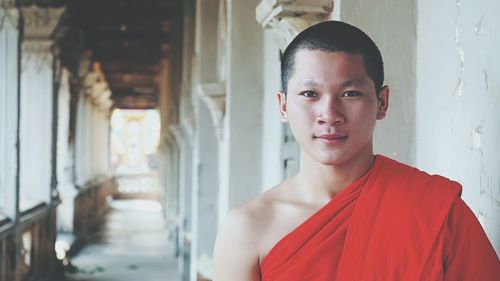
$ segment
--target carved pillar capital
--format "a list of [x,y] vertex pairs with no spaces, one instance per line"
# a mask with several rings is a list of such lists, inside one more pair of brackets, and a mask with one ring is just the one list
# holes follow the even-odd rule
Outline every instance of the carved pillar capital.
[[49,39],[58,23],[61,16],[64,11],[64,8],[40,8],[34,5],[29,7],[20,8],[22,16],[24,20],[24,39],[30,40],[43,39]]
[[333,0],[262,0],[256,8],[256,20],[265,28],[269,28],[273,30],[280,49],[283,51],[292,39],[300,32],[310,26],[324,20],[328,19],[333,9]]
[[30,7],[24,7],[19,9],[24,22],[23,38],[22,43],[22,72],[31,64],[34,63],[36,68],[40,71],[46,68],[51,69],[53,58],[51,48],[53,43],[51,36],[65,8],[60,8],[56,9],[52,8],[40,8],[36,6],[32,6]]
[[19,12],[17,8],[15,7],[13,2],[4,2],[6,3],[0,1],[0,31],[1,31],[6,28],[12,27],[16,29],[18,29],[19,25]]
[[88,72],[83,78],[83,86],[84,92],[91,102],[95,106],[104,112],[108,112],[112,105],[111,95],[112,95],[111,91],[107,82],[106,82],[104,74],[101,69],[99,63],[94,63],[92,71]]
[[214,83],[206,83],[198,85],[198,94],[201,99],[207,106],[210,111],[212,122],[215,129],[215,133],[218,140],[222,142],[223,132],[223,128],[225,111],[226,99],[226,91],[224,82],[218,82]]

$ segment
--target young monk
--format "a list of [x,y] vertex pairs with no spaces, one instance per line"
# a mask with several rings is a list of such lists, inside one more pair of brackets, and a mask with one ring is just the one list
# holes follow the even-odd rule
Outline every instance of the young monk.
[[303,31],[289,44],[282,57],[282,91],[277,94],[283,121],[288,123],[301,149],[302,168],[298,174],[252,200],[230,211],[218,235],[214,256],[214,281],[236,281],[257,280],[272,281],[337,280],[341,281],[352,280],[408,281],[415,280],[467,280],[488,281],[500,280],[500,262],[485,233],[473,213],[460,198],[461,185],[440,176],[433,176],[380,155],[374,155],[372,140],[376,121],[385,118],[389,103],[389,88],[383,85],[384,78],[382,57],[374,42],[362,31],[346,23],[331,21],[318,24]]

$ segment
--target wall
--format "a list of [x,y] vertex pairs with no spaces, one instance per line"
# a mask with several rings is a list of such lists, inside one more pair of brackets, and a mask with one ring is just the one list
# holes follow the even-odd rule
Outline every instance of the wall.
[[[226,115],[223,135],[222,162],[221,168],[223,172],[221,186],[223,196],[221,201],[226,201],[229,208],[255,197],[261,191],[261,145],[260,138],[262,131],[262,63],[256,63],[262,61],[262,29],[255,20],[254,11],[258,1],[253,0],[249,1],[228,1],[228,6],[227,85]],[[224,214],[226,210],[220,210]]]
[[197,175],[194,177],[199,181],[195,184],[198,186],[197,195],[197,225],[193,227],[197,229],[194,237],[197,241],[196,258],[198,262],[196,271],[206,277],[211,277],[211,259],[217,231],[218,216],[217,215],[218,180],[217,173],[218,154],[217,147],[218,143],[214,132],[214,128],[210,118],[210,113],[206,105],[200,102],[198,106],[197,122],[198,128],[195,138],[197,143],[198,151],[195,162]]
[[264,30],[263,45],[263,71],[262,79],[263,83],[262,126],[262,189],[266,190],[278,184],[283,180],[281,156],[283,132],[283,126],[280,120],[278,101],[276,96],[277,91],[281,89],[280,76],[280,52],[275,39],[270,29]]
[[498,46],[500,42],[500,19],[497,13],[500,9],[500,2],[493,0],[477,2],[472,1],[452,0],[438,1],[418,0],[417,88],[417,165],[429,172],[443,174],[462,183],[463,187],[462,197],[478,217],[498,253],[500,249],[500,156],[498,150],[500,135],[500,74]]
[[390,88],[389,112],[385,119],[378,122],[378,129],[375,130],[374,145],[375,152],[383,154],[403,162],[415,164],[415,133],[416,127],[415,108],[416,42],[416,4],[415,0],[406,1],[388,0],[375,1],[365,0],[343,1],[338,5],[334,5],[334,10],[340,8],[340,20],[350,23],[362,29],[373,39],[380,49],[384,58],[385,72],[385,82]]
[[49,50],[50,42],[39,43],[31,40],[24,39],[22,53],[20,96],[20,176],[20,207],[22,211],[33,207],[37,204],[50,201],[51,176],[52,172],[52,126],[53,118],[52,114],[53,106],[53,57]]
[[71,232],[73,227],[73,202],[76,195],[77,191],[73,183],[73,153],[72,146],[69,142],[70,126],[69,122],[70,116],[70,93],[69,84],[70,74],[68,70],[64,68],[61,75],[60,84],[58,91],[58,117],[57,140],[57,189],[59,192],[59,198],[61,199],[61,203],[57,211],[57,215],[58,231]]
[[[19,87],[18,86],[19,70],[18,56],[19,36],[18,26],[19,14],[16,8],[0,8],[0,19],[3,19],[0,29],[0,68],[0,160],[0,200],[0,208],[1,214],[14,219],[16,215],[16,182],[18,157],[16,148],[18,124],[18,101]],[[5,4],[5,2],[0,1],[0,4]]]

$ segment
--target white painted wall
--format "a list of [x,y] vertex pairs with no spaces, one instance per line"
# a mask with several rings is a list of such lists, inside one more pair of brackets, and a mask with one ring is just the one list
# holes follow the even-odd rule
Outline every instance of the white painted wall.
[[[20,210],[26,210],[42,202],[50,203],[52,164],[52,154],[53,90],[53,58],[47,44],[39,45],[33,41],[23,42],[21,74],[20,123]],[[40,45],[41,49],[36,50]]]
[[442,1],[418,0],[417,88],[417,165],[428,171],[445,175],[462,183],[464,189],[462,197],[479,218],[497,252],[500,253],[500,155],[499,150],[500,128],[500,54],[497,49],[500,44],[500,19],[498,15],[500,4],[497,0],[477,1],[447,0]]
[[68,139],[69,135],[70,106],[69,71],[63,67],[62,72],[58,96],[58,117],[57,140],[57,189],[59,192],[59,196],[62,202],[57,209],[57,227],[58,231],[71,232],[73,229],[74,199],[77,194],[77,190],[73,183],[73,151],[70,146]]
[[344,21],[360,28],[370,36],[381,50],[385,66],[385,82],[390,88],[389,112],[386,118],[378,123],[374,138],[374,152],[383,154],[403,162],[415,164],[415,133],[416,127],[415,108],[416,44],[416,0],[405,1],[389,0],[382,0],[376,1],[368,0],[346,1],[334,6],[334,10],[340,8],[340,20]]
[[375,135],[375,151],[416,166],[426,171],[443,175],[462,183],[464,188],[462,197],[477,215],[497,252],[500,248],[500,155],[497,150],[500,133],[500,77],[500,68],[496,63],[500,58],[496,48],[500,42],[500,20],[495,13],[500,7],[500,3],[490,0],[479,3],[460,0],[432,1],[428,0],[404,1],[385,0],[381,1],[342,1],[340,8],[340,19],[356,25],[367,32],[380,47],[385,61],[386,82],[391,88],[389,113],[385,120],[381,121]]
[[280,183],[283,179],[281,168],[282,167],[281,156],[283,132],[282,124],[280,118],[278,102],[276,96],[277,91],[281,89],[280,76],[280,53],[271,29],[264,30],[263,45],[263,72],[262,78],[263,83],[262,126],[262,190],[266,190]]
[[[218,82],[217,71],[217,39],[219,0],[196,0],[196,11],[195,28],[189,31],[195,32],[194,41],[194,53],[189,56],[192,60],[191,79],[185,79],[191,82],[191,97],[193,101],[194,111],[193,161],[192,224],[192,240],[191,255],[192,259],[190,280],[197,280],[198,275],[208,278],[212,278],[212,253],[217,232],[218,214],[218,199],[219,183],[218,174],[219,168],[218,150],[219,144],[211,114],[207,105],[200,96],[204,84]],[[184,50],[191,50],[189,47]]]
[[212,270],[211,258],[217,232],[217,223],[219,220],[217,212],[218,194],[218,179],[217,175],[218,167],[218,142],[215,134],[215,130],[211,121],[210,113],[206,105],[200,101],[198,104],[197,131],[195,138],[197,144],[194,145],[200,149],[195,150],[197,154],[197,158],[195,164],[197,173],[194,177],[198,182],[194,185],[198,185],[197,194],[197,219],[196,224],[193,220],[193,232],[196,227],[194,235],[197,244],[196,251],[196,258],[198,262],[197,271],[206,277],[212,277]]
[[17,141],[18,119],[18,99],[19,95],[18,78],[18,72],[19,68],[18,63],[18,39],[19,35],[18,26],[19,14],[17,10],[13,8],[9,9],[0,8],[0,18],[4,18],[0,31],[0,132],[0,214],[14,219],[16,212],[16,190],[17,158],[17,150],[16,145]]
[[102,111],[92,104],[91,99],[82,92],[78,100],[75,143],[76,154],[75,157],[75,168],[76,184],[81,188],[91,182],[103,177],[109,176],[109,133],[110,119],[107,112]]
[[[254,9],[260,1],[254,0],[248,1],[228,1],[228,40],[227,86],[226,114],[221,153],[221,194],[220,201],[223,206],[231,208],[256,196],[261,190],[262,183],[261,168],[262,102],[262,64],[257,62],[262,62],[262,29],[255,20]],[[220,208],[222,217],[228,209]]]

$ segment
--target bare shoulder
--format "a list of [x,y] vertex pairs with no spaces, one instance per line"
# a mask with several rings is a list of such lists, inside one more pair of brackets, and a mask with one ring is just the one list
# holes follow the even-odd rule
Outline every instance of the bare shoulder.
[[275,187],[252,200],[242,204],[230,210],[224,219],[218,234],[214,252],[214,280],[260,280],[260,274],[259,265],[262,246],[262,241],[267,229],[273,218],[273,207],[275,199]]

